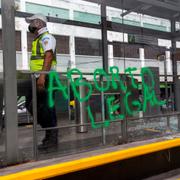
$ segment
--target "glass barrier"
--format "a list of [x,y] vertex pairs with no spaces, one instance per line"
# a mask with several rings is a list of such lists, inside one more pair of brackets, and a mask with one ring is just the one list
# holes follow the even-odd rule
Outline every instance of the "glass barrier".
[[[174,135],[179,132],[180,123],[178,110],[179,105],[176,93],[179,87],[179,79],[175,75],[174,71],[179,68],[178,55],[178,48],[174,54],[172,46],[171,39],[161,39],[149,32],[169,33],[170,29],[170,25],[168,20],[152,17],[139,13],[131,12],[124,9],[123,1],[120,1],[116,8],[109,5],[103,10],[102,4],[93,3],[88,1],[76,0],[53,0],[47,1],[33,0],[15,1],[16,15],[15,21],[16,51],[17,89],[18,138],[18,146],[20,157],[20,162],[26,162],[34,159],[36,160],[45,159],[109,147],[115,146],[124,143],[132,142],[166,136]],[[42,13],[48,18],[47,28],[56,40],[56,50],[53,51],[56,56],[53,60],[57,62],[50,72],[31,72],[29,65],[32,60],[32,42],[38,37],[28,31],[28,24],[24,18],[38,13]],[[38,83],[41,75],[45,75],[47,79],[44,90],[40,91]],[[5,113],[3,105],[3,94],[0,94],[1,102],[2,117],[0,120],[0,124],[3,129]],[[4,152],[5,135],[4,131],[0,131],[1,135],[0,146],[1,152]],[[1,43],[0,44],[0,71],[3,70],[3,63]],[[173,58],[177,61],[177,68],[173,66],[175,65]],[[43,46],[47,46],[49,42],[47,41]],[[177,80],[175,85],[174,79]],[[0,30],[0,38],[2,33]]]

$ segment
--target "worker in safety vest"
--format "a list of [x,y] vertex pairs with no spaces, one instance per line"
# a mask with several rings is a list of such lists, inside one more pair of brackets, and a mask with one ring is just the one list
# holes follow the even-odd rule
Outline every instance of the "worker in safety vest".
[[[34,39],[32,43],[32,52],[30,62],[30,70],[34,72],[39,71],[49,71],[55,69],[56,63],[56,40],[53,35],[49,34],[47,27],[47,17],[41,14],[36,14],[32,16],[27,18],[26,17],[26,22],[30,24],[28,28],[30,32],[34,34]],[[50,108],[48,105],[48,93],[47,89],[48,79],[48,75],[46,74],[38,73],[40,74],[36,74],[37,86],[37,119],[42,128],[56,127],[57,125],[57,121],[55,108]],[[44,149],[52,147],[57,147],[58,141],[58,131],[57,129],[54,129],[50,130],[46,130],[45,133],[45,137],[42,141],[42,144],[37,147],[40,149]],[[28,109],[32,114],[32,108],[33,107],[29,108],[28,107],[32,106],[32,93],[27,97],[26,98],[26,104]]]

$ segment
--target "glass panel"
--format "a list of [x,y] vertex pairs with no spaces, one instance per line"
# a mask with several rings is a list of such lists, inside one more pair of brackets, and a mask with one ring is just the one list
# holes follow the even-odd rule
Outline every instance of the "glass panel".
[[101,20],[100,17],[100,15],[93,14],[91,13],[83,12],[75,11],[74,14],[74,20],[78,21],[91,23],[95,24],[99,24]]
[[30,13],[42,13],[47,16],[56,17],[62,18],[63,19],[69,19],[69,9],[59,8],[47,6],[42,5],[38,4],[30,3],[27,2],[26,5],[26,11]]
[[[102,145],[102,129],[93,129],[87,116],[85,120],[86,125],[82,127],[86,129],[85,133],[81,132],[81,127],[77,127],[81,122],[80,107],[80,103],[75,96],[73,91],[70,87],[70,81],[67,77],[67,71],[76,68],[84,73],[92,73],[97,67],[102,68],[102,51],[101,30],[99,29],[89,27],[83,22],[99,25],[101,20],[100,15],[100,5],[83,1],[61,1],[46,1],[42,3],[42,1],[30,1],[20,2],[17,10],[34,14],[40,13],[48,17],[55,22],[48,22],[47,26],[49,33],[53,35],[56,40],[56,56],[57,60],[56,71],[62,85],[67,88],[68,97],[64,97],[61,91],[57,91],[54,95],[58,130],[53,130],[45,129],[53,126],[47,125],[42,125],[43,113],[45,114],[45,111],[40,112],[40,97],[37,89],[38,106],[37,108],[38,114],[37,119],[39,124],[37,126],[37,144],[39,148],[37,152],[39,159],[44,159],[71,154],[98,148]],[[17,43],[17,59],[18,81],[18,101],[17,106],[18,110],[19,132],[19,147],[24,162],[26,160],[35,159],[33,149],[34,145],[33,122],[31,103],[32,95],[32,81],[29,70],[29,65],[32,53],[32,43],[35,38],[34,34],[30,33],[28,30],[28,25],[23,18],[16,17]],[[50,137],[58,140],[58,145],[51,148],[41,148],[41,145],[46,143],[43,139],[47,139]],[[83,74],[83,77],[87,79],[88,83],[93,85],[93,74]],[[96,103],[96,97],[91,96],[89,99],[91,109]],[[100,110],[96,112],[92,111],[95,121]],[[73,79],[79,77],[72,74]],[[46,113],[46,120],[50,115]],[[74,105],[69,105],[76,103],[76,110]],[[97,95],[99,99],[101,95]],[[62,19],[60,22],[58,18]],[[82,24],[78,25],[80,21]],[[77,86],[77,93],[79,90]],[[58,139],[57,137],[57,132],[58,131]],[[66,20],[72,20],[71,22]],[[36,80],[38,80],[38,74]],[[46,108],[48,112],[50,110]],[[57,127],[54,124],[53,127]]]
[[[51,0],[47,1],[35,0],[16,1],[16,9],[21,15],[21,17],[16,17],[16,53],[18,88],[17,106],[18,120],[19,144],[19,151],[23,162],[29,160],[35,159],[35,153],[33,147],[37,147],[37,154],[39,159],[44,159],[103,148],[129,142],[155,138],[174,134],[179,131],[178,116],[173,114],[175,112],[175,91],[173,79],[173,70],[174,56],[177,63],[178,74],[179,76],[179,49],[174,53],[175,47],[171,48],[173,44],[170,39],[160,39],[158,35],[162,36],[171,29],[169,20],[158,18],[151,16],[137,12],[127,11],[128,7],[126,7],[123,0],[119,2],[111,1],[106,9],[106,13],[102,11],[101,4],[94,3],[80,0]],[[54,37],[56,40],[56,52],[52,47],[45,52],[45,46],[49,45],[49,41],[43,44],[42,39],[39,41],[35,41],[38,34],[29,33],[28,26],[24,18],[24,13],[19,12],[32,13],[32,14],[41,13],[48,17],[47,28],[49,32],[54,38],[48,36],[44,39],[51,39],[50,44],[55,45]],[[32,96],[32,90],[35,84],[39,86],[40,72],[36,72],[34,78],[34,84],[32,87],[32,79],[29,64],[37,60],[42,62],[48,53],[53,53],[53,60],[57,62],[56,66],[53,66],[49,75],[46,75],[45,94],[41,95],[41,91],[34,89],[38,97],[33,99]],[[3,127],[3,119],[5,115],[3,107],[3,91],[0,91],[0,111],[2,115],[0,119],[0,126]],[[37,100],[37,118],[38,122],[36,131],[33,131],[35,127],[32,110],[35,100]],[[3,73],[2,42],[0,40],[0,78]],[[1,152],[4,151],[4,132],[0,131],[1,138],[0,142]],[[102,21],[106,16],[108,25],[107,30],[102,28]],[[32,43],[33,41],[35,55],[32,57]],[[108,73],[102,68],[108,66]],[[178,88],[179,81],[177,77],[176,87]],[[46,100],[45,102],[41,99],[42,95]],[[3,33],[0,29],[0,39]],[[51,107],[54,105],[56,111]],[[47,124],[43,124],[44,119]],[[57,89],[54,93],[53,88]],[[137,7],[133,7],[134,11]],[[102,13],[104,17],[100,17]],[[84,100],[82,96],[86,96]],[[179,25],[177,22],[177,29]]]
[[[1,164],[0,162],[0,167],[3,167],[5,163],[5,112],[4,99],[4,95],[3,91],[4,85],[3,68],[3,59],[2,42],[2,29],[0,32],[0,43],[1,41],[0,46],[0,158]],[[1,16],[0,19],[1,20],[2,20]],[[2,28],[2,24],[1,26],[0,28]]]

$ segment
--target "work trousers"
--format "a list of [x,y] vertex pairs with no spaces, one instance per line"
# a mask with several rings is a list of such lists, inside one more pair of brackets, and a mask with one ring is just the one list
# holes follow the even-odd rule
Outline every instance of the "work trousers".
[[[40,125],[42,128],[55,127],[57,126],[57,120],[55,107],[51,108],[49,107],[48,102],[48,76],[46,79],[45,85],[45,89],[40,91],[39,91],[37,87],[37,120]],[[26,97],[26,107],[30,113],[32,115],[33,115],[32,108],[33,101],[32,96],[32,88],[30,88],[30,90],[27,96]],[[37,77],[36,81],[36,83],[38,79]]]

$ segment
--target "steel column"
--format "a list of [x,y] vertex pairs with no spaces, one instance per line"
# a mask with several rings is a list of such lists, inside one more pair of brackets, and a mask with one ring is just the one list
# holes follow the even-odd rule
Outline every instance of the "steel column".
[[[177,79],[178,81],[177,72],[177,62],[175,58],[175,57],[176,41],[173,39],[171,40],[172,44],[172,61],[173,77],[173,81],[174,97],[174,102],[175,110],[178,110],[178,106],[177,108],[178,104],[177,101],[178,97],[177,99],[178,94],[177,89]],[[176,28],[175,25],[175,20],[172,20],[171,23],[171,33],[175,33],[176,30],[174,29]]]
[[1,1],[2,13],[2,33],[3,51],[3,55],[4,87],[4,98],[5,106],[6,118],[5,122],[6,128],[6,152],[7,164],[12,164],[17,162],[18,160],[18,133],[17,112],[17,88],[16,67],[16,58],[15,37],[15,7],[14,0],[3,0]]
[[[102,60],[104,72],[105,70],[108,74],[108,64],[109,66],[108,59],[108,50],[107,33],[107,27],[106,10],[106,0],[102,0],[101,5],[101,25],[102,41]],[[102,114],[102,122],[104,122],[106,117],[106,111],[105,113],[106,107],[104,94],[105,93],[101,92],[101,102],[102,110],[101,108]],[[102,129],[102,140],[104,146],[106,143],[106,132],[104,126]],[[103,81],[104,81],[103,77],[100,77],[101,86],[103,86]]]
[[38,139],[37,132],[37,94],[36,89],[37,91],[36,83],[36,79],[35,74],[31,74],[32,86],[32,96],[33,104],[32,102],[33,106],[33,151],[34,159],[37,160],[38,160],[38,141],[37,137]]
[[[177,62],[175,58],[176,41],[174,38],[171,40],[172,44],[172,61],[173,77],[173,83],[174,97],[173,104],[174,102],[174,107],[175,111],[179,111],[180,109],[180,105],[179,105],[180,103],[178,102],[179,98],[178,99],[179,90],[178,92],[179,88],[178,86],[179,86],[177,74]],[[171,20],[171,33],[175,33],[176,31],[176,22],[175,20]],[[178,129],[180,129],[180,116],[176,116],[178,117]]]
[[102,0],[101,7],[101,25],[102,41],[102,52],[103,64],[103,68],[107,73],[108,71],[108,50],[107,35],[107,26],[106,11],[106,6],[105,1],[107,0]]

